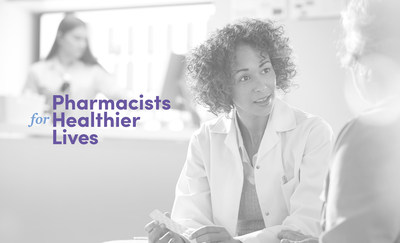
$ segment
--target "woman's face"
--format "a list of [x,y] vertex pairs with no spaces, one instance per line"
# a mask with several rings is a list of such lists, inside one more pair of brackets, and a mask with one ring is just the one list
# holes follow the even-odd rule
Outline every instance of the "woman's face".
[[81,58],[87,46],[87,32],[86,27],[82,26],[73,29],[59,36],[58,42],[60,49],[61,52],[77,60],[77,59]]
[[262,53],[249,45],[245,44],[238,44],[235,51],[235,59],[233,67],[233,83],[234,81],[232,96],[233,102],[238,112],[242,115],[257,116],[261,116],[265,117],[269,115],[272,109],[275,95],[276,83],[276,75],[273,69],[269,56],[266,52]]

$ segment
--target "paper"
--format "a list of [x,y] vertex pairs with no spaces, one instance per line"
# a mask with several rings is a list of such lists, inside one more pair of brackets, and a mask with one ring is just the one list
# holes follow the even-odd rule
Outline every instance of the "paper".
[[187,229],[187,228],[183,226],[172,220],[165,215],[160,211],[157,209],[150,213],[150,217],[154,220],[158,221],[160,224],[164,224],[166,227],[167,228],[172,231],[179,234],[184,234]]

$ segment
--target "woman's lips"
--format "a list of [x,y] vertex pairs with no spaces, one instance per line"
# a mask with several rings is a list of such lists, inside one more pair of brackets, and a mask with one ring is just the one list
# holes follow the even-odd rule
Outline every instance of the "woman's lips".
[[269,95],[259,99],[255,100],[254,103],[262,105],[266,105],[270,104],[272,100],[273,94],[271,94]]

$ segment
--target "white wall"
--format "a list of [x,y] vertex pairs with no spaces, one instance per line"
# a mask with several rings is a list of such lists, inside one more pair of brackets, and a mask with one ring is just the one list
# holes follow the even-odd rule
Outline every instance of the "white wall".
[[337,56],[338,48],[338,40],[340,39],[341,29],[339,17],[334,19],[320,19],[305,21],[286,21],[284,24],[295,54],[298,70],[298,74],[294,81],[300,86],[287,95],[287,99],[291,104],[300,108],[310,113],[318,115],[327,120],[331,125],[337,134],[345,122],[352,117],[351,113],[345,99],[345,82],[348,82],[348,77],[345,69],[341,67],[339,59]]

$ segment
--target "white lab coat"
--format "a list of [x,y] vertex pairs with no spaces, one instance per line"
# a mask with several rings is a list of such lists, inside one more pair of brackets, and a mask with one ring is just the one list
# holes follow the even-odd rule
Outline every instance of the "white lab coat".
[[[255,185],[266,228],[237,238],[246,243],[266,243],[279,242],[277,235],[282,229],[300,230],[303,234],[320,235],[320,216],[322,203],[319,198],[328,167],[328,161],[332,145],[333,137],[331,127],[320,118],[316,117],[293,108],[277,98],[262,139],[255,164]],[[188,227],[195,229],[205,225],[217,225],[224,226],[232,236],[235,236],[244,175],[236,137],[236,131],[233,119],[222,116],[202,125],[200,129],[192,136],[188,150],[187,158],[176,187],[176,195],[171,218]]]

